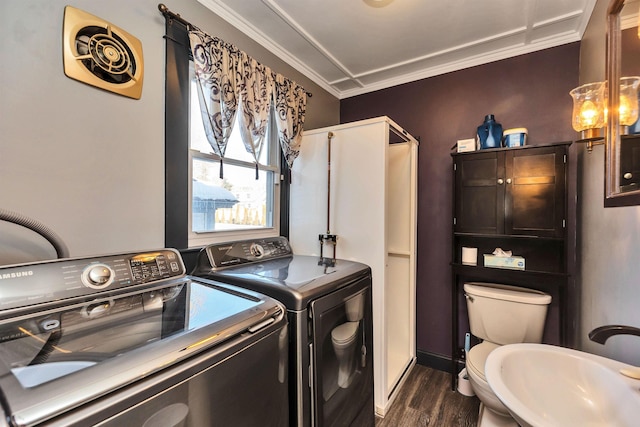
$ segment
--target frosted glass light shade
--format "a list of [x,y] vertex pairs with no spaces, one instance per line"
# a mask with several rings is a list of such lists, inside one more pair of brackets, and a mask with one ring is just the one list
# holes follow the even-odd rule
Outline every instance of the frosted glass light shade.
[[620,80],[620,96],[619,119],[621,125],[629,126],[636,122],[638,118],[638,88],[640,85],[640,77],[622,77]]
[[596,82],[583,85],[570,91],[573,101],[572,127],[579,132],[591,129],[598,129],[604,127],[605,123],[605,107],[606,103],[605,86],[605,82]]

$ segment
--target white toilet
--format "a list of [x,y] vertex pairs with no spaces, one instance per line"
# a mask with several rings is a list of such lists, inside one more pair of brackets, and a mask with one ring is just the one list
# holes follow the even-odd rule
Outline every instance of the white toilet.
[[360,293],[347,300],[345,303],[346,316],[348,321],[334,328],[331,333],[333,347],[339,364],[338,379],[338,386],[342,388],[348,388],[351,382],[352,373],[354,372],[354,362],[356,351],[355,344],[357,340],[360,323],[364,313],[364,293]]
[[479,416],[478,427],[517,427],[518,425],[491,389],[484,375],[484,366],[489,353],[498,346],[515,343],[539,343],[542,339],[548,305],[551,301],[551,296],[540,291],[497,284],[472,282],[463,284],[467,303],[471,333],[483,341],[470,349],[466,357],[466,368],[472,388],[481,401]]

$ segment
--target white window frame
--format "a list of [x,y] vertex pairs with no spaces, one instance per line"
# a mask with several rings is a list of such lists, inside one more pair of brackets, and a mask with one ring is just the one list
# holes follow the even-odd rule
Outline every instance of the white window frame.
[[[188,188],[188,247],[192,248],[230,241],[280,236],[280,183],[283,178],[281,171],[280,158],[280,151],[274,117],[272,112],[268,135],[265,141],[266,146],[262,150],[268,150],[269,161],[270,165],[258,164],[258,170],[273,172],[273,185],[271,197],[273,201],[272,222],[272,227],[260,227],[237,230],[214,231],[208,232],[194,232],[192,226],[192,203],[193,161],[197,159],[215,162],[219,162],[221,157],[213,153],[204,153],[189,147],[188,174],[189,179]],[[255,163],[224,157],[222,164],[246,167],[250,173],[254,173],[256,167]],[[189,116],[194,113],[200,115],[199,111],[193,113],[190,109]],[[191,60],[189,68],[193,69]],[[191,140],[189,136],[189,146]]]

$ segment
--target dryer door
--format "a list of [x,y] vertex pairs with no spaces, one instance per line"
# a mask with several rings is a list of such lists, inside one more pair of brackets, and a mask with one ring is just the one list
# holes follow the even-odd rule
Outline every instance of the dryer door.
[[316,300],[311,302],[312,334],[314,349],[312,356],[314,369],[312,373],[315,426],[351,425],[356,419],[359,425],[374,425],[373,388],[373,351],[371,297],[371,277],[366,277]]

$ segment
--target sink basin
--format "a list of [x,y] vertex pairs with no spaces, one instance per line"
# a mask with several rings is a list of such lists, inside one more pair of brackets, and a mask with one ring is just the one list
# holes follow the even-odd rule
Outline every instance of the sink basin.
[[597,427],[637,427],[640,419],[640,380],[631,379],[619,373],[619,369],[633,369],[630,365],[595,355],[561,347],[541,344],[513,344],[499,347],[488,356],[485,367],[485,375],[490,387],[522,427]]

